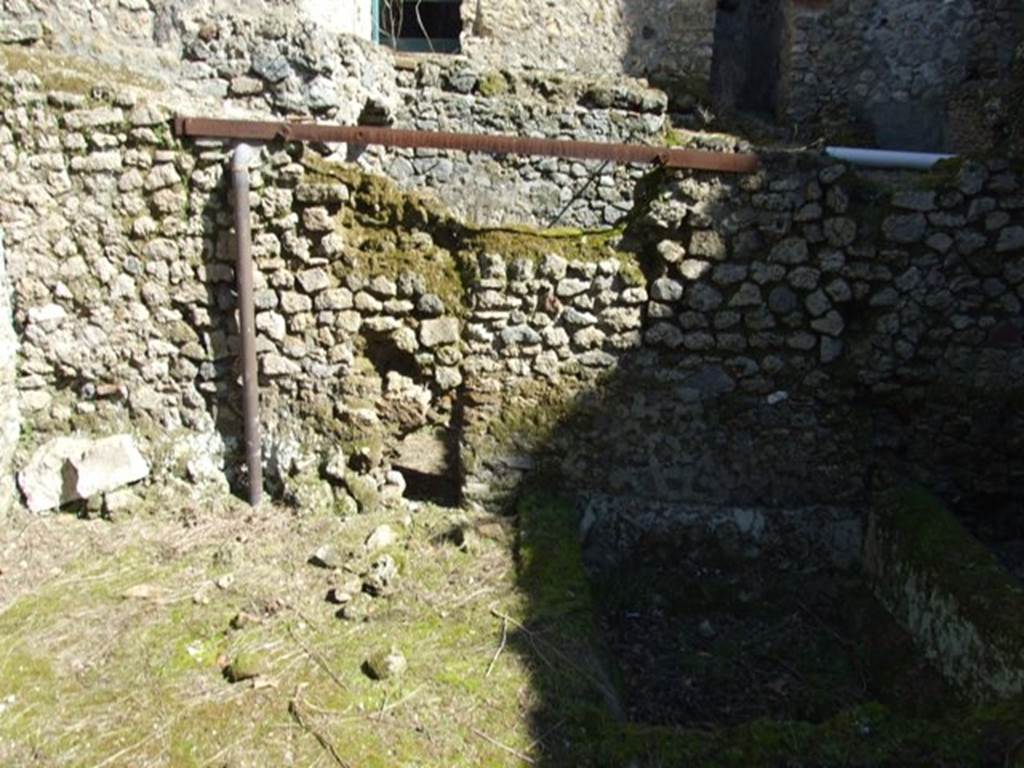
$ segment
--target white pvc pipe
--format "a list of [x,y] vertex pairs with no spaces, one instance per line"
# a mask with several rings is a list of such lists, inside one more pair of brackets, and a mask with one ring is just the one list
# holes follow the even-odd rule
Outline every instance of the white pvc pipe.
[[927,170],[942,160],[955,158],[956,155],[869,149],[846,147],[826,147],[825,151],[827,155],[841,161],[863,166],[879,168],[889,168]]

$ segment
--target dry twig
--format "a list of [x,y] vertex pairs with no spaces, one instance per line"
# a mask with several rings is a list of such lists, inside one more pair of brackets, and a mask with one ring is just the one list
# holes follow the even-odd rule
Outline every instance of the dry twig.
[[297,698],[298,692],[289,702],[288,710],[293,719],[301,728],[314,737],[320,745],[332,758],[336,764],[342,768],[349,768],[349,764],[339,755],[331,743],[321,734],[307,723],[303,715]]
[[489,677],[500,655],[506,646],[507,642],[508,627],[509,621],[507,616],[503,618],[502,634],[500,643],[486,670],[485,677]]
[[289,625],[287,629],[289,635],[292,639],[307,655],[318,666],[326,673],[337,686],[343,690],[348,691],[348,687],[330,668],[325,659],[316,651],[307,645],[295,634]]
[[500,742],[475,728],[471,728],[472,732],[479,737],[491,744],[516,757],[522,761],[532,765],[536,762],[533,759],[519,751]]

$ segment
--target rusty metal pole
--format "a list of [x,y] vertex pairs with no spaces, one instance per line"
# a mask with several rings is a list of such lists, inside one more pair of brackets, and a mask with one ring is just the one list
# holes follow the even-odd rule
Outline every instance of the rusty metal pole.
[[754,173],[761,167],[758,155],[634,144],[615,144],[599,142],[532,138],[504,135],[439,132],[360,126],[312,123],[261,121],[178,116],[174,122],[176,136],[259,142],[286,141],[359,144],[411,148],[426,148],[495,154],[539,155],[568,158],[605,160],[614,162],[660,164],[666,167],[732,173]]
[[258,378],[255,338],[254,301],[254,275],[251,244],[250,188],[249,165],[255,154],[253,147],[243,143],[236,147],[231,160],[232,187],[234,192],[234,218],[237,254],[236,273],[238,297],[238,320],[241,342],[240,351],[242,375],[244,432],[245,450],[249,484],[248,495],[250,505],[255,507],[260,503],[262,494],[262,476]]

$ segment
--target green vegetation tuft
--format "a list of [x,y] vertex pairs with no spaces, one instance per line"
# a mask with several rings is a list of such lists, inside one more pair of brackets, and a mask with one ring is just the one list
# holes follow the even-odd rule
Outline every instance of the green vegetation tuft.
[[485,73],[480,79],[477,85],[477,89],[482,96],[489,98],[500,96],[509,92],[510,86],[506,77],[500,72],[496,70],[492,70]]

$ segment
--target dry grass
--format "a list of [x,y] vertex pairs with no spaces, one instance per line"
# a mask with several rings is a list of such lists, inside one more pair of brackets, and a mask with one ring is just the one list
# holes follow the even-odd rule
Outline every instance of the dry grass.
[[[516,590],[510,542],[479,538],[467,553],[441,535],[451,525],[452,511],[425,506],[402,520],[404,512],[349,519],[303,517],[273,506],[254,513],[222,500],[164,509],[160,514],[113,523],[60,516],[16,516],[0,533],[0,766],[283,766],[520,765],[536,750],[528,727],[529,672],[515,652],[495,655],[504,631],[490,608],[521,618],[525,603]],[[374,599],[375,612],[369,622],[343,622],[324,598],[338,574],[307,564],[308,555],[327,541],[350,556],[349,567],[357,572],[371,560],[361,545],[369,531],[385,520],[400,532],[399,543],[388,550],[401,566],[403,580],[393,597]],[[409,672],[395,681],[373,682],[360,669],[370,652],[394,644],[409,658]],[[221,674],[225,662],[241,657],[253,661],[263,672],[253,681],[231,684]],[[230,629],[231,618],[242,611],[258,618],[239,630]]]

